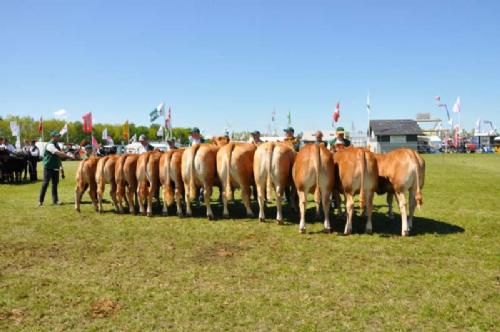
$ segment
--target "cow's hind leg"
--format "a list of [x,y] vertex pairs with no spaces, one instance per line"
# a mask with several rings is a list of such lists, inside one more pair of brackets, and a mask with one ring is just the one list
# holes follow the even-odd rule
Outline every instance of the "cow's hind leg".
[[215,219],[214,216],[211,206],[210,201],[212,193],[212,186],[208,186],[208,185],[204,187],[204,201],[206,206],[207,216],[209,220],[213,220]]
[[368,191],[366,197],[366,208],[367,220],[365,228],[365,233],[370,234],[372,234],[373,230],[372,222],[373,204],[374,192],[370,191]]
[[416,191],[412,189],[410,189],[409,194],[409,208],[408,227],[410,232],[412,230],[413,220],[414,215],[416,206],[416,201],[415,197],[416,195]]
[[89,187],[89,195],[94,206],[96,212],[99,211],[98,205],[97,202],[97,185],[95,184],[91,184]]
[[251,192],[251,188],[250,185],[244,184],[242,186],[242,200],[244,205],[246,209],[246,213],[247,217],[252,218],[254,217],[253,210],[252,212],[250,201]]
[[328,190],[324,190],[321,195],[322,201],[322,205],[324,217],[324,228],[325,232],[330,233],[331,231],[330,216],[329,216],[331,200],[330,199],[330,194],[326,191]]
[[265,186],[261,185],[262,184],[257,184],[256,190],[258,203],[259,205],[259,221],[264,222],[265,220]]
[[409,236],[409,230],[407,217],[406,204],[406,200],[405,193],[403,192],[397,192],[396,195],[399,205],[402,222],[402,230],[401,232],[402,236]]
[[300,217],[299,232],[301,233],[306,233],[305,220],[306,207],[307,201],[306,196],[306,192],[302,191],[298,191],[299,201]]
[[346,235],[348,235],[352,233],[352,222],[353,216],[354,200],[353,195],[349,193],[345,193],[346,208],[347,218],[344,233]]
[[387,195],[388,213],[388,215],[389,219],[393,220],[394,218],[393,205],[394,193],[390,192],[388,192]]

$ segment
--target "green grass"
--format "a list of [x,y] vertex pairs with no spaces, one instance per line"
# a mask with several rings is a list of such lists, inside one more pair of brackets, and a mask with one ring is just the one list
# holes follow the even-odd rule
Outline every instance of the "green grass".
[[[203,209],[196,209],[197,218],[184,219],[157,216],[150,218],[110,213],[96,214],[90,204],[83,204],[81,214],[74,212],[72,202],[76,163],[66,162],[68,178],[61,182],[60,193],[65,205],[35,208],[41,183],[18,185],[0,185],[0,330],[110,330],[155,330],[196,331],[219,330],[281,331],[346,330],[496,330],[500,324],[500,155],[426,155],[427,169],[423,208],[414,221],[415,235],[408,238],[400,238],[401,221],[388,221],[383,197],[377,197],[373,235],[359,234],[361,217],[355,218],[355,235],[321,234],[322,222],[308,223],[308,235],[299,235],[296,215],[289,215],[285,226],[243,218],[210,222],[203,217]],[[244,215],[242,205],[236,203],[230,207],[233,213]],[[344,223],[335,217],[333,223],[336,231],[342,231]],[[50,203],[50,188],[45,202]],[[222,214],[219,206],[214,213]],[[309,222],[314,213],[310,211]]]

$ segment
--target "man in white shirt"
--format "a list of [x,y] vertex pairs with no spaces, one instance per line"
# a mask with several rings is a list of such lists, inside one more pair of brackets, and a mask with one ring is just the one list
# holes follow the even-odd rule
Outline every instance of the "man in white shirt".
[[149,151],[153,151],[154,149],[154,147],[153,146],[149,144],[149,142],[147,138],[143,133],[139,138],[139,143],[140,141],[141,145],[139,148],[139,154],[142,154]]
[[196,127],[194,127],[191,132],[191,140],[190,145],[193,146],[191,145],[203,143],[205,141],[203,137],[201,137],[200,129]]

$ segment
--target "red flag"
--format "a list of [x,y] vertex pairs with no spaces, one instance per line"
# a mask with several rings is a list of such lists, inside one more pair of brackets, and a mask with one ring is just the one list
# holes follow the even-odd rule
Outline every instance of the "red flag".
[[337,102],[335,110],[333,114],[333,120],[335,123],[338,122],[340,115],[340,102]]
[[40,135],[43,131],[43,120],[41,116],[39,121],[38,128],[38,132]]
[[99,144],[95,137],[93,135],[92,137],[92,144],[93,148],[97,149],[99,148]]
[[82,116],[83,122],[83,132],[86,133],[92,133],[92,113],[90,112],[88,113],[87,113]]
[[165,128],[167,129],[171,129],[171,107],[169,107],[168,114],[166,117],[165,122]]

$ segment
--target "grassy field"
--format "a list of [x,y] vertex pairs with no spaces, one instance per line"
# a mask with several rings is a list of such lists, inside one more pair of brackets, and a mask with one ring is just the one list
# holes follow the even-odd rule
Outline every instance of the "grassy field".
[[[196,218],[184,219],[157,216],[153,218],[113,214],[109,203],[105,214],[95,214],[86,194],[81,215],[72,209],[75,162],[66,162],[68,178],[61,183],[60,194],[65,206],[50,206],[50,190],[43,208],[35,208],[41,183],[18,185],[0,185],[0,330],[99,330],[149,330],[202,331],[213,330],[246,331],[381,330],[498,330],[500,321],[500,155],[430,155],[426,157],[427,169],[423,208],[414,221],[414,235],[408,238],[400,238],[401,222],[387,219],[383,197],[377,197],[373,236],[361,234],[360,216],[355,219],[355,235],[321,234],[322,222],[312,222],[313,210],[309,214],[308,235],[298,234],[298,216],[287,214],[287,225],[279,226],[273,222],[260,223],[255,219],[240,218],[211,222],[203,218],[203,209],[195,209]],[[243,215],[244,209],[238,202],[230,207],[232,214]],[[339,233],[345,223],[334,217],[334,229]],[[215,213],[221,216],[221,207],[216,207]],[[276,212],[271,206],[268,216]]]

